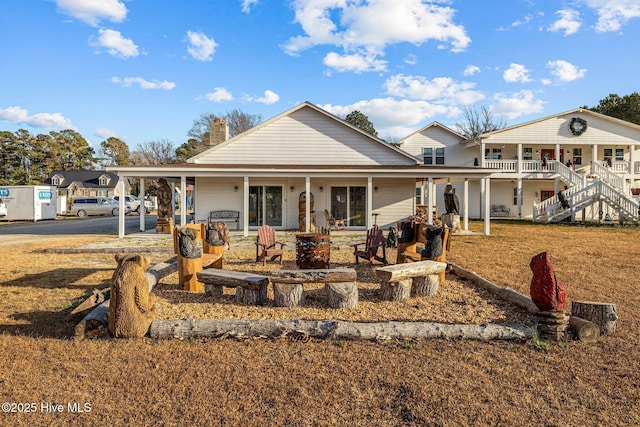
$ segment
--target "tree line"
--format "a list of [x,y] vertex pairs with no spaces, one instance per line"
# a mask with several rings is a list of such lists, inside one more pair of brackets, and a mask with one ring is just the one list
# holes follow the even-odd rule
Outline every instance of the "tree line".
[[[34,135],[22,128],[15,132],[0,131],[0,185],[41,185],[54,170],[86,170],[103,169],[109,166],[148,165],[181,163],[211,147],[210,134],[210,125],[215,118],[227,117],[230,138],[248,130],[262,122],[262,116],[258,114],[251,114],[235,109],[220,115],[209,113],[203,113],[195,120],[187,134],[188,138],[186,142],[175,148],[172,142],[166,139],[141,143],[131,152],[127,143],[116,137],[110,137],[101,142],[97,153],[82,135],[71,129]],[[622,97],[616,94],[611,94],[599,101],[597,106],[584,108],[640,125],[640,94],[634,92]],[[463,111],[463,121],[455,126],[461,135],[470,138],[489,131],[506,127],[505,121],[496,120],[489,109],[483,106],[480,110],[467,106]],[[379,135],[366,115],[356,110],[346,116],[345,120],[351,124],[374,136]]]

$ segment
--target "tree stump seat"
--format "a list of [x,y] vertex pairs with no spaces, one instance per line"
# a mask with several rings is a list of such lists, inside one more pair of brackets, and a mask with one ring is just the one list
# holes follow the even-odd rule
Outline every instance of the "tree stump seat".
[[210,296],[217,297],[222,297],[224,287],[232,287],[236,288],[235,301],[246,304],[264,304],[267,300],[267,289],[269,282],[269,277],[251,273],[213,268],[203,270],[197,273],[198,280],[204,284],[205,293]]
[[408,299],[412,293],[416,296],[434,295],[438,290],[440,281],[439,276],[446,268],[446,263],[428,260],[404,264],[399,264],[376,268],[375,272],[377,277],[383,280],[381,287],[381,297],[383,300],[398,301],[402,301]]
[[276,306],[285,307],[291,307],[304,304],[305,300],[304,289],[304,284],[315,283],[324,283],[329,307],[334,308],[356,308],[358,303],[358,291],[356,282],[357,274],[355,269],[302,269],[298,270],[276,270],[269,273],[274,289],[274,302]]

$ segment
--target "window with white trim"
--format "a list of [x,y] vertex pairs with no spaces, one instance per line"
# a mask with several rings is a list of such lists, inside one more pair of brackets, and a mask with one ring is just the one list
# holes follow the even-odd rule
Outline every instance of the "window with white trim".
[[524,147],[523,150],[523,160],[532,160],[533,158],[533,151],[532,147]]
[[582,163],[582,149],[580,148],[573,148],[573,164],[576,165],[581,165]]
[[431,165],[435,164],[440,165],[445,165],[445,148],[443,147],[433,148],[429,147],[427,148],[423,148],[423,160],[424,164]]
[[60,185],[60,178],[58,176],[54,176],[53,178],[52,176],[51,183],[52,185],[56,186]]
[[615,151],[615,160],[618,161],[624,161],[624,149],[622,148],[616,148]]
[[99,184],[100,186],[104,186],[108,185],[108,177],[107,177],[103,175],[99,179]]

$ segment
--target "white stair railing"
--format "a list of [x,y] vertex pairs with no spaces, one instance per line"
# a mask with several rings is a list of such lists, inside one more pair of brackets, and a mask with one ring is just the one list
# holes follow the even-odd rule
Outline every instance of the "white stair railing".
[[586,176],[577,173],[567,166],[560,162],[556,162],[556,170],[558,174],[562,179],[564,181],[570,185],[568,186],[577,186],[581,187],[586,185]]
[[591,170],[592,174],[597,175],[604,181],[623,192],[626,192],[625,184],[625,180],[622,176],[617,174],[610,171],[609,168],[602,165],[597,162],[591,162]]

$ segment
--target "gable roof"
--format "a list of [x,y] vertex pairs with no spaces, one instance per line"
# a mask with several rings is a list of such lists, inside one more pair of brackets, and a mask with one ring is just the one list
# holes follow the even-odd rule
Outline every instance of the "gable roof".
[[415,165],[418,160],[393,145],[375,137],[309,102],[305,102],[187,160],[188,163],[229,165],[234,164],[273,165],[339,165],[364,166],[387,165]]
[[628,127],[634,130],[640,131],[640,125],[629,122],[583,108],[577,108],[575,109],[537,119],[527,122],[518,124],[501,129],[479,135],[478,138],[483,139],[502,133],[509,132],[524,127],[550,120],[564,118],[565,116],[572,115],[581,114],[594,117],[595,118],[611,122],[611,123]]
[[[53,170],[48,176],[44,183],[50,186],[52,178],[56,176],[62,177],[61,183],[56,187],[61,188],[66,188],[75,183],[76,186],[80,188],[97,188],[110,189],[115,188],[118,182],[119,178],[115,173],[109,172],[102,170],[93,171],[79,170]],[[108,177],[107,185],[100,185],[100,178],[104,176]]]
[[416,135],[420,134],[428,130],[433,127],[439,127],[457,137],[463,140],[466,139],[465,137],[456,131],[436,121],[433,121],[427,125],[403,138],[400,141],[396,142],[396,145],[401,145],[407,140],[411,138]]

